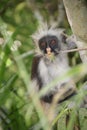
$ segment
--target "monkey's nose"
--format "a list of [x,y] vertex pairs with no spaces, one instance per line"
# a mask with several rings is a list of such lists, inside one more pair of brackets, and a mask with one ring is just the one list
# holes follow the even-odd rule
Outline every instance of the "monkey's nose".
[[51,48],[46,48],[47,54],[50,55],[51,53]]

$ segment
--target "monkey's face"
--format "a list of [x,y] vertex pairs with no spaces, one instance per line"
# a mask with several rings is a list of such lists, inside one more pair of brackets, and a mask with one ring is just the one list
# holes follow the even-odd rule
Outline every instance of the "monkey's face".
[[40,50],[44,53],[42,54],[48,57],[53,56],[54,55],[55,57],[58,53],[59,50],[60,52],[60,47],[61,49],[60,44],[57,37],[52,35],[48,35],[43,37],[39,40],[39,46]]

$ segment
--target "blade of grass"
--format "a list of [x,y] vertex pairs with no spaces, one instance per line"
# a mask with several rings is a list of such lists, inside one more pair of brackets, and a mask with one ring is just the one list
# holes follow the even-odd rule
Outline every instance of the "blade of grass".
[[[31,97],[33,105],[34,105],[39,117],[41,122],[41,126],[42,126],[44,130],[50,130],[51,129],[49,124],[48,123],[46,118],[44,114],[41,106],[39,101],[39,97],[35,94],[32,94],[32,91],[30,90],[32,90],[30,86],[30,81],[29,76],[27,72],[26,68],[22,60],[22,59],[19,61],[15,59],[15,57],[19,56],[19,52],[17,50],[16,52],[12,52],[12,53],[14,57],[14,58],[16,61],[18,67],[19,75],[22,79],[25,85],[28,92],[29,92],[29,96]],[[14,43],[13,42],[11,35],[8,34],[6,28],[4,28],[4,23],[1,22],[3,21],[0,21],[2,24],[3,31],[2,29],[1,32],[4,38],[8,40],[5,40],[9,42],[5,43],[10,47],[10,44]]]

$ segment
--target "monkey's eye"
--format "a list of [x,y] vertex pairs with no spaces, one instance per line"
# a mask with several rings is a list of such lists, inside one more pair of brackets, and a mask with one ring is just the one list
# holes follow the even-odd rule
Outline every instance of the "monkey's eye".
[[40,45],[39,46],[41,50],[45,50],[46,48],[46,42],[42,42],[38,44]]
[[50,43],[50,46],[53,48],[57,46],[57,44],[56,40],[52,40]]

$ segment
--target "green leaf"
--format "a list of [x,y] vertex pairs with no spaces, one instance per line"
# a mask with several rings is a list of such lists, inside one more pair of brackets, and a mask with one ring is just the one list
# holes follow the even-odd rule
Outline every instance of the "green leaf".
[[4,105],[4,104],[10,95],[11,91],[11,87],[12,88],[14,83],[17,78],[17,75],[15,74],[13,74],[7,82],[3,84],[1,88],[0,89],[0,106],[3,105]]

